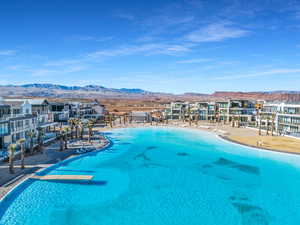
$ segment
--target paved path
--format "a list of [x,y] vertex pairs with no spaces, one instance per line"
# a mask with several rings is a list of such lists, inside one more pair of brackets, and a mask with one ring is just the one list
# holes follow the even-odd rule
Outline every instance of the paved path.
[[63,151],[59,151],[59,142],[54,143],[47,147],[45,147],[43,154],[39,153],[25,158],[25,166],[26,168],[22,170],[20,166],[20,160],[14,161],[15,169],[15,174],[9,174],[9,164],[6,162],[0,162],[0,198],[9,190],[18,183],[35,173],[37,171],[43,169],[60,161],[74,154],[76,150],[74,149],[68,149]]

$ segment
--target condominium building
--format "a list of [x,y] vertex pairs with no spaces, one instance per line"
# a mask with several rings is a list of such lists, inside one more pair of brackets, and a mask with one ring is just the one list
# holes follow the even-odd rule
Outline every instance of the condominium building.
[[221,121],[225,123],[230,121],[229,114],[229,107],[230,109],[229,101],[219,101],[215,103],[216,112],[216,116],[220,122],[221,122]]
[[182,102],[172,102],[166,109],[165,113],[168,119],[185,119],[190,117],[195,120],[203,120],[220,122],[222,121],[224,122],[239,121],[241,125],[246,125],[251,122],[255,122],[255,115],[256,111],[254,102],[247,100],[227,100],[229,101],[205,102],[198,102],[194,103]]
[[98,100],[95,100],[91,102],[75,102],[73,101],[68,103],[69,105],[69,116],[72,117],[76,118],[93,119],[104,119],[104,118],[106,111],[105,106],[101,104]]
[[202,120],[206,120],[211,121],[215,119],[216,108],[216,104],[213,102],[197,102],[192,105],[193,118],[195,119]]
[[189,103],[187,102],[171,102],[166,108],[165,114],[167,119],[175,120],[184,119],[188,110],[189,106]]
[[241,124],[242,125],[246,125],[251,122],[254,122],[255,120],[256,111],[255,106],[255,102],[248,100],[229,100],[228,102],[228,106],[227,121],[229,122],[235,120],[239,121]]
[[76,117],[84,119],[88,119],[93,118],[98,119],[103,117],[106,112],[104,106],[97,101],[90,102],[86,103],[78,102],[77,103],[60,101],[51,102],[46,99],[4,98],[0,98],[0,158],[7,157],[7,148],[9,144],[14,143],[21,139],[26,138],[25,145],[28,149],[30,140],[29,133],[32,131],[36,134],[33,140],[34,144],[42,140],[42,142],[46,143],[56,139],[58,130],[56,127],[61,127],[59,123],[66,122],[68,121],[70,117]]
[[38,127],[46,124],[51,123],[54,121],[53,114],[50,112],[49,103],[46,99],[11,99],[7,98],[9,99],[3,99],[3,102],[10,105],[14,106],[15,105],[17,106],[16,109],[11,109],[14,111],[13,114],[31,114],[37,116]]
[[150,122],[151,118],[151,117],[150,113],[146,112],[136,111],[134,111],[129,114],[130,121],[139,123]]
[[10,143],[14,143],[23,138],[27,138],[28,131],[35,130],[37,126],[37,116],[32,114],[32,111],[31,106],[28,101],[13,101],[5,100],[4,102],[10,106],[10,113],[8,119],[7,117],[7,121],[9,124],[9,135],[4,136],[4,145],[6,146],[10,144]]
[[[8,136],[10,134],[9,123],[8,119],[10,115],[10,106],[6,104],[1,104],[0,102],[0,150],[6,147],[4,142],[5,136]],[[1,158],[1,154],[0,156]]]
[[53,121],[55,122],[64,123],[68,121],[70,117],[70,107],[71,107],[68,103],[60,102],[55,102],[51,101],[50,103],[49,101],[49,107],[51,114],[52,112],[53,117]]
[[279,133],[291,135],[300,137],[300,104],[281,104],[280,106],[280,110],[277,114],[277,118],[276,119],[277,125],[276,127]]

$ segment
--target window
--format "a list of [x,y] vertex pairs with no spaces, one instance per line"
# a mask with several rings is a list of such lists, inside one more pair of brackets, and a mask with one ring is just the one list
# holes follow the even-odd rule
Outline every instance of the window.
[[2,123],[4,124],[0,124],[0,135],[3,135],[8,133],[8,123]]

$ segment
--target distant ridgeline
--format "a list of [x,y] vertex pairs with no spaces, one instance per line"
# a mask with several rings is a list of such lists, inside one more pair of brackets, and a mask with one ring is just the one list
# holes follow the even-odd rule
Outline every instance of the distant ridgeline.
[[207,100],[226,99],[230,98],[237,99],[251,99],[255,100],[259,99],[284,101],[291,102],[300,102],[300,91],[282,91],[260,92],[216,92],[212,94],[192,93],[187,93],[178,95],[167,93],[146,91],[142,89],[134,88],[133,89],[123,88],[118,89],[114,88],[107,88],[103,86],[96,85],[78,86],[71,86],[52,84],[27,84],[23,85],[6,85],[0,86],[0,96],[25,96],[42,97],[65,98],[123,98],[146,99],[161,99],[190,101],[193,100]]

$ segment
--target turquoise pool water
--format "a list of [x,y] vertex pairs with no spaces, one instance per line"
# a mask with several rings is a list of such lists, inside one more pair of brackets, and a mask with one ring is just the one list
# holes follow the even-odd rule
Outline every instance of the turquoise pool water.
[[42,174],[85,174],[94,176],[94,181],[88,182],[26,181],[12,192],[0,203],[0,225],[7,225],[53,225],[91,225],[95,224],[104,225],[200,225],[295,225],[300,224],[300,156],[256,150],[227,142],[205,132],[182,129],[160,128],[138,128],[134,129],[120,129],[107,133],[114,144],[105,151],[89,154],[74,160],[69,160],[43,172]]

